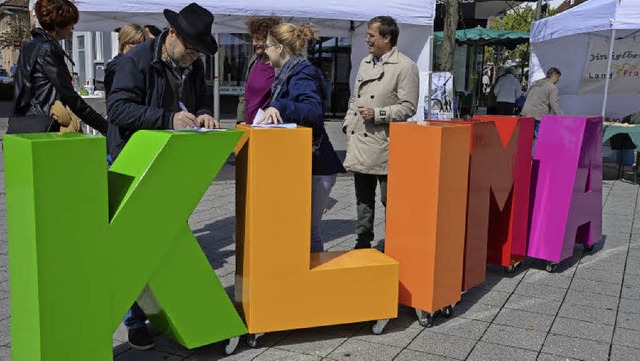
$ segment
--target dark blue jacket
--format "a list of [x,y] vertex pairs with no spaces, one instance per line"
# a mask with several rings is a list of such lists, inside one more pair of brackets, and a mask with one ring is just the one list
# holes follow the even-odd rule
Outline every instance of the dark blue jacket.
[[[142,129],[172,129],[173,111],[163,109],[163,95],[166,86],[164,65],[161,57],[163,44],[167,34],[166,30],[161,36],[138,45],[120,59],[108,100],[108,118],[109,126],[107,138],[109,155],[114,160],[135,131]],[[197,116],[204,114],[212,115],[212,98],[206,95],[205,75],[203,62],[199,59],[192,64],[192,70],[183,81],[181,100],[192,113]]]
[[270,106],[278,109],[282,118],[285,123],[293,123],[312,128],[314,141],[321,140],[319,149],[313,154],[312,167],[312,175],[329,175],[346,172],[331,143],[324,127],[324,95],[323,88],[324,80],[319,69],[305,60],[294,68],[289,75],[278,94],[278,98],[273,100]]
[[122,54],[117,54],[106,66],[104,78],[104,85],[105,97],[107,101],[110,93],[112,89],[113,82],[119,63],[122,58]]

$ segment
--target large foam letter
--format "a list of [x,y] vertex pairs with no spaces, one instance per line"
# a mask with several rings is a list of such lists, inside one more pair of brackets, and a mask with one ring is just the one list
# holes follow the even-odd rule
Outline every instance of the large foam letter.
[[256,129],[243,126],[247,139],[237,147],[237,204],[237,244],[236,299],[242,309],[249,333],[258,333],[397,317],[398,263],[387,256],[373,249],[336,252],[310,253],[311,183],[311,130],[306,128],[288,129]]
[[571,257],[575,242],[590,246],[602,238],[602,117],[547,116],[541,118],[541,125],[535,153],[532,171],[532,212],[528,256],[555,262]]
[[433,312],[459,301],[461,295],[467,190],[470,126],[433,123],[425,126],[408,123],[392,123],[391,128],[387,213],[385,247],[385,253],[400,262],[399,303],[425,311]]
[[88,138],[75,133],[47,134],[5,135],[4,144],[10,282],[12,359],[16,361],[52,361],[88,358],[98,360],[112,359],[112,316],[110,306],[110,271],[114,266],[110,261],[113,252],[109,244],[107,175],[104,138]]
[[[148,281],[162,308],[159,312],[167,331],[188,347],[198,346],[241,334],[246,330],[186,224],[188,218],[240,136],[239,132],[208,134],[157,132],[138,132],[131,140],[109,172],[108,187],[104,139],[72,134],[34,134],[5,137],[5,153],[12,309],[12,351],[15,360],[42,360],[51,361],[75,359],[108,360],[113,358],[111,335],[126,311]],[[168,287],[182,285],[180,298],[167,294]],[[208,154],[195,160],[194,154]]]
[[529,199],[534,119],[508,116],[475,116],[474,119],[491,121],[495,122],[495,129],[491,131],[489,141],[493,144],[499,144],[503,146],[490,148],[491,152],[482,153],[481,148],[474,152],[472,156],[472,163],[478,158],[482,158],[482,163],[487,166],[489,184],[482,182],[475,184],[475,178],[471,178],[470,189],[475,189],[470,194],[470,205],[472,195],[482,199],[490,199],[489,214],[487,253],[487,262],[507,267],[523,260],[526,255],[528,224]]
[[[520,166],[526,169],[526,151],[518,151],[526,148],[527,143],[531,146],[531,141],[523,140],[522,148],[519,148],[519,132],[533,134],[533,119],[525,120],[526,125],[515,130],[516,122],[509,124],[500,131],[493,121],[453,121],[459,124],[468,124],[472,126],[470,159],[469,166],[469,190],[468,194],[464,265],[462,290],[465,291],[480,284],[485,281],[488,246],[490,242],[502,249],[509,232],[510,220],[514,204],[514,172],[519,155]],[[517,241],[526,244],[526,214],[520,214],[519,230],[524,231],[524,237],[519,237]],[[529,178],[525,173],[517,177],[520,186]],[[519,190],[528,192],[528,188]],[[510,137],[516,131],[516,136]],[[490,234],[493,239],[489,240]]]

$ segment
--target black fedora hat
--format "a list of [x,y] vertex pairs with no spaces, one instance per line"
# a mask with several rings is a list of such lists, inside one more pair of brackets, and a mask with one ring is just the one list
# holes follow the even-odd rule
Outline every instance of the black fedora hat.
[[192,3],[187,6],[177,13],[166,8],[163,13],[170,26],[174,27],[177,33],[184,42],[201,52],[205,54],[212,55],[217,52],[218,46],[214,38],[211,33],[211,29],[214,19],[213,14],[196,3]]

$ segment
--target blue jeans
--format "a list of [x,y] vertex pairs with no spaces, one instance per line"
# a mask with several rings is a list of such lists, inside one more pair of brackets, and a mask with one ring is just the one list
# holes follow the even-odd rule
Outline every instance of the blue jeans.
[[146,323],[147,317],[137,303],[136,301],[127,313],[125,317],[123,322],[128,329],[134,329],[139,328],[146,327]]
[[539,132],[540,124],[540,120],[536,119],[535,121],[534,128],[534,138],[533,143],[532,156],[535,155],[536,144],[537,142]]
[[311,252],[324,252],[324,245],[321,236],[321,221],[332,188],[335,184],[337,175],[317,175],[312,176],[312,200],[311,229]]

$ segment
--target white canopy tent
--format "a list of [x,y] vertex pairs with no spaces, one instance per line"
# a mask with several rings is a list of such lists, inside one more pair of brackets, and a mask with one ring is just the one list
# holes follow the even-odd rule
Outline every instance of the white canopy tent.
[[[246,33],[245,20],[251,16],[260,16],[275,15],[283,17],[286,21],[298,24],[308,21],[318,27],[320,36],[339,37],[350,37],[352,41],[352,58],[351,86],[353,86],[359,62],[368,54],[364,39],[366,32],[366,22],[374,16],[383,15],[393,16],[400,25],[399,49],[417,63],[421,74],[421,90],[419,107],[417,114],[422,114],[422,104],[431,63],[433,24],[435,13],[435,0],[396,0],[391,2],[384,0],[370,0],[365,3],[355,0],[328,0],[316,2],[310,2],[295,0],[282,0],[271,2],[259,0],[201,0],[197,3],[208,9],[216,16],[212,31],[216,33]],[[153,24],[162,28],[168,25],[162,13],[164,9],[179,11],[193,0],[137,0],[111,1],[76,0],[75,3],[80,11],[80,20],[74,29],[80,31],[108,31],[130,22],[142,24]],[[217,95],[217,73],[214,90]]]
[[557,15],[533,23],[530,38],[531,45],[530,82],[543,78],[547,69],[554,66],[561,70],[562,76],[558,84],[561,105],[565,113],[587,115],[602,114],[603,116],[620,117],[640,111],[640,0],[591,0]]

